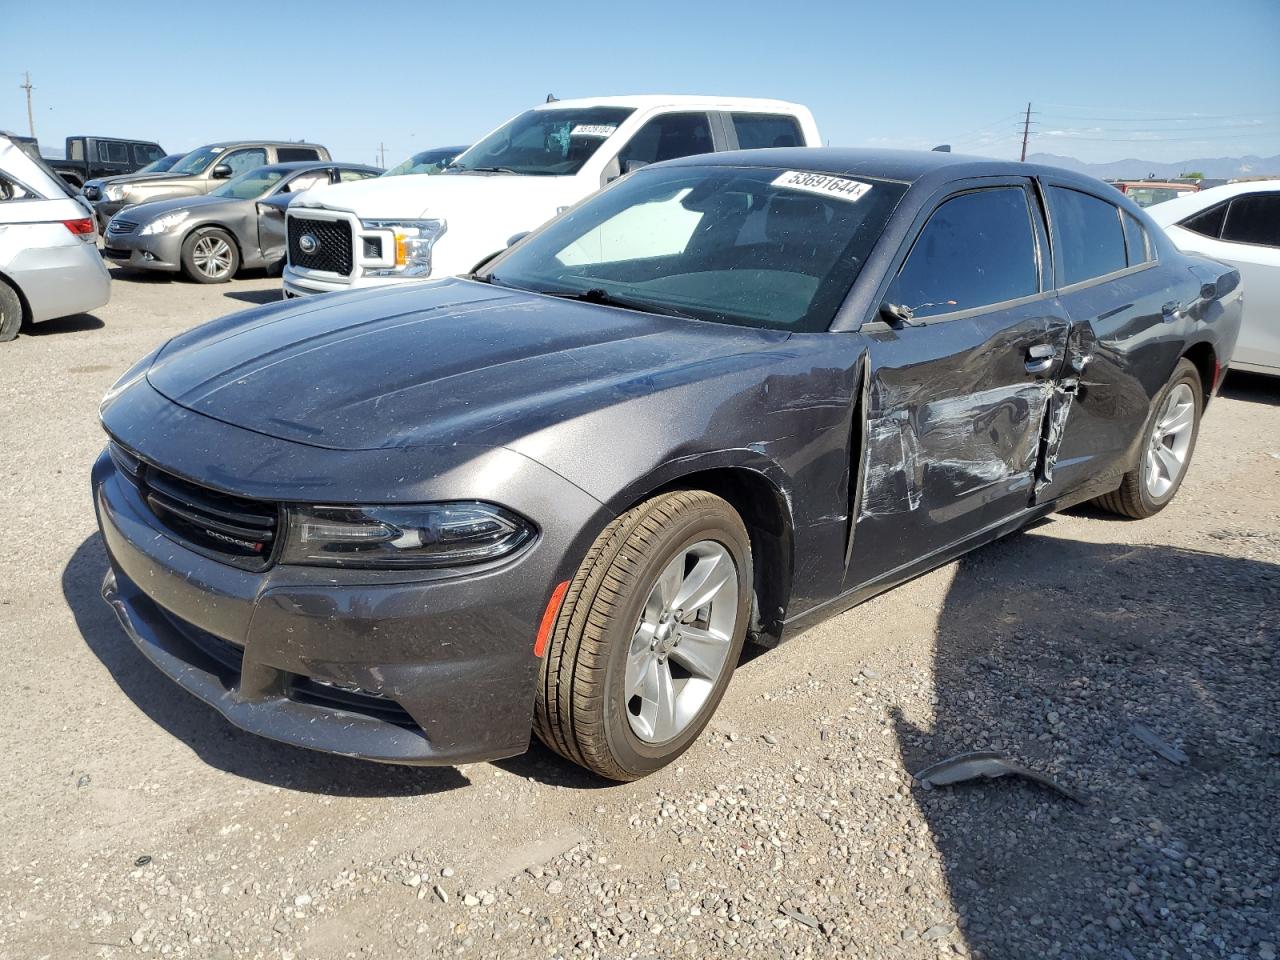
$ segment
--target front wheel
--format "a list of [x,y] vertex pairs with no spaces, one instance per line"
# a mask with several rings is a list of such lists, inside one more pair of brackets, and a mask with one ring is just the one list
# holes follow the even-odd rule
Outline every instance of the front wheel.
[[23,317],[22,304],[16,292],[4,281],[0,279],[0,342],[11,341],[17,337],[22,325]]
[[193,231],[183,244],[181,260],[184,273],[192,280],[202,283],[219,283],[229,281],[239,269],[239,254],[234,240],[223,229],[206,227]]
[[1117,490],[1095,501],[1106,510],[1125,516],[1141,519],[1153,516],[1171,501],[1180,487],[1194,451],[1203,405],[1203,390],[1198,372],[1192,363],[1184,358],[1178,364],[1172,377],[1157,397],[1145,428],[1139,462],[1135,469],[1126,474]]
[[725,692],[741,652],[751,604],[753,578],[750,539],[739,515],[724,499],[704,491],[690,490],[661,494],[618,517],[596,540],[568,589],[541,667],[535,714],[536,733],[553,751],[605,777],[621,781],[633,780],[660,769],[685,751],[703,730]]

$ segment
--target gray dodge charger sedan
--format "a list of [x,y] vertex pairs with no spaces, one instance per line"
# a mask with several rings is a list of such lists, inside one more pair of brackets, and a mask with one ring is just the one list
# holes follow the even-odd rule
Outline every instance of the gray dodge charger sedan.
[[93,495],[110,565],[102,591],[134,643],[164,673],[240,727],[290,744],[394,763],[456,763],[525,751],[532,731],[556,751],[610,779],[636,779],[670,762],[693,743],[723,696],[747,637],[767,645],[1053,511],[1090,499],[1121,516],[1150,517],[1174,498],[1193,453],[1202,411],[1217,390],[1240,326],[1239,276],[1230,266],[1178,252],[1140,209],[1105,183],[1058,169],[943,154],[778,149],[687,158],[640,169],[528,236],[470,277],[272,305],[227,317],[178,336],[130,369],[105,398],[100,415],[110,442],[93,469]]
[[294,196],[312,187],[379,176],[380,168],[325,160],[288,162],[258,167],[228,181],[207,195],[168,198],[127,207],[111,218],[106,227],[104,256],[131,267],[170,272],[182,271],[190,279],[204,283],[228,282],[243,267],[271,267],[285,258],[285,208]]

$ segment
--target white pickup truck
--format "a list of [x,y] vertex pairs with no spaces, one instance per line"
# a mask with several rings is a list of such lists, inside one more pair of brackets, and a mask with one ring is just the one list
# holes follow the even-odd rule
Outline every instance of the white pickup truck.
[[506,247],[513,237],[534,229],[618,177],[647,164],[689,155],[736,149],[821,145],[813,114],[804,106],[775,100],[681,96],[625,96],[548,102],[514,117],[463,153],[440,175],[378,178],[312,189],[291,204],[287,212],[288,257],[283,280],[285,297],[441,277],[467,272]]

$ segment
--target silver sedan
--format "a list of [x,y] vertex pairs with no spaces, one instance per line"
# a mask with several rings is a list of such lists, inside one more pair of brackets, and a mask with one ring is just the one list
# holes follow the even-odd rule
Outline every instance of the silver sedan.
[[301,161],[261,166],[229,181],[207,196],[173,198],[129,206],[112,217],[106,228],[104,256],[123,265],[142,269],[184,273],[188,278],[201,283],[226,282],[242,268],[273,267],[285,259],[285,208],[294,197],[312,187],[369,178],[383,172],[375,167],[326,161]]

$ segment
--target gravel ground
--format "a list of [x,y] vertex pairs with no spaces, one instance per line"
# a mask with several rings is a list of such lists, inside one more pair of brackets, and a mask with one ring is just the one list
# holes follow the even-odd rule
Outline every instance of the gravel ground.
[[[1176,502],[1153,520],[1129,523],[1080,509],[980,550],[743,663],[715,721],[680,764],[634,785],[601,784],[537,746],[517,760],[440,769],[389,768],[300,751],[243,735],[159,675],[130,645],[97,595],[105,563],[87,494],[88,469],[101,444],[95,404],[121,370],[155,344],[192,324],[278,295],[278,280],[260,276],[217,288],[118,274],[112,303],[94,315],[48,324],[0,349],[5,535],[0,542],[0,632],[8,690],[2,709],[6,761],[0,794],[0,957],[718,957],[1275,958],[1280,937],[1280,720],[1280,382],[1234,374],[1206,417],[1194,466]],[[926,790],[910,773],[959,751],[995,749],[1083,795],[1083,804],[1015,777]],[[1136,722],[1188,757],[1181,765],[1165,759],[1131,732]]]

